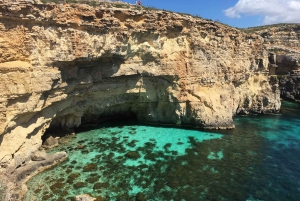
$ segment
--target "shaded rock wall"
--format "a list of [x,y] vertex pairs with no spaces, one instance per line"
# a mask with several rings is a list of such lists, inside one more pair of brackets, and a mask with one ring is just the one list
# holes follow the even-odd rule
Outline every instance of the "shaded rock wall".
[[300,73],[296,71],[297,72],[292,71],[289,75],[283,76],[280,78],[279,86],[281,93],[281,98],[284,98],[282,99],[298,102],[300,102]]
[[[280,75],[280,80],[279,85],[281,93],[281,98],[294,101],[300,101],[299,88],[300,66],[300,24],[285,24],[281,25],[271,25],[261,29],[257,28],[252,28],[255,32],[263,37],[263,43],[269,51],[269,62],[270,74],[275,75]],[[251,32],[251,29],[247,30]]]
[[[286,75],[294,71],[298,71],[296,70],[300,69],[300,53],[277,53],[270,52],[269,61],[269,68],[271,68],[271,69],[272,74],[281,75]],[[272,68],[273,69],[275,70],[272,71]]]
[[250,43],[246,33],[214,22],[163,11],[145,10],[134,6],[126,9],[116,8],[111,4],[96,8],[85,5],[58,4],[38,5],[26,3],[21,5],[0,4],[0,123],[0,163],[3,168],[9,165],[17,166],[28,159],[32,152],[42,145],[41,137],[48,127],[64,129],[71,129],[87,122],[93,122],[100,118],[132,114],[140,121],[181,125],[189,125],[206,128],[234,128],[232,117],[239,113],[265,113],[278,111],[280,107],[279,92],[276,81],[269,82],[268,53],[262,44],[262,38],[252,34]]

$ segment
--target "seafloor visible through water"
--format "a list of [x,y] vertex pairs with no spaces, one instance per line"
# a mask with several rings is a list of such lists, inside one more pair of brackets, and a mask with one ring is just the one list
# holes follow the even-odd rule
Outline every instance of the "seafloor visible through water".
[[235,118],[236,129],[213,132],[192,130],[176,128],[148,126],[130,122],[113,122],[102,124],[96,129],[79,133],[67,143],[50,151],[66,151],[69,155],[69,160],[60,164],[54,168],[37,175],[27,183],[29,190],[26,196],[26,200],[72,200],[76,195],[89,194],[99,200],[148,200],[163,201],[176,200],[180,201],[223,200],[233,201],[244,200],[287,201],[300,200],[300,104],[283,102],[282,115],[257,115],[243,116]]

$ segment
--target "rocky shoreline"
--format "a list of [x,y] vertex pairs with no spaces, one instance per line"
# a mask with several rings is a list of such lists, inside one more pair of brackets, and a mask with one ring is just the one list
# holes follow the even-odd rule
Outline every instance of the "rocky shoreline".
[[25,163],[20,167],[14,168],[16,167],[7,167],[5,171],[1,172],[1,176],[2,184],[5,190],[5,192],[3,196],[3,200],[8,201],[15,201],[22,200],[26,194],[27,190],[26,182],[37,174],[46,170],[50,168],[67,159],[68,157],[67,152],[59,152],[52,155],[47,154],[43,151],[36,151],[33,155],[31,160]]

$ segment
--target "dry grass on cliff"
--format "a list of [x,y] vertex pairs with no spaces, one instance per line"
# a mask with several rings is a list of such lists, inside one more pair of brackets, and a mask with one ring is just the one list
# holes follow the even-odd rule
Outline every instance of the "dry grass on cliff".
[[280,23],[278,24],[274,24],[261,26],[253,27],[243,28],[242,30],[247,33],[253,33],[259,31],[266,30],[270,28],[277,27],[286,27],[293,26],[297,25],[295,26],[300,26],[300,24],[294,23]]
[[[42,3],[67,3],[86,4],[95,7],[102,5],[104,5],[109,8],[115,7],[113,8],[132,9],[136,10],[155,11],[163,11],[172,13],[176,13],[185,16],[190,16],[194,18],[204,19],[204,20],[211,21],[222,24],[226,26],[233,27],[229,25],[221,22],[218,20],[206,19],[198,15],[193,15],[189,13],[184,13],[171,11],[169,10],[161,9],[151,6],[143,6],[145,5],[139,6],[132,4],[127,3],[117,0],[41,0]],[[239,28],[235,27],[233,28],[237,28],[238,29]]]
[[[170,12],[175,13],[172,11],[166,10],[153,7],[154,6],[142,6],[144,5],[138,6],[134,4],[131,4],[116,0],[41,0],[42,3],[58,3],[56,4],[65,3],[85,4],[95,7],[98,6],[103,5],[107,6],[109,8],[113,7],[118,8],[129,9],[131,8],[137,10],[162,11]],[[182,15],[183,15],[204,19],[197,15],[192,15],[188,13],[185,13],[175,12]],[[206,20],[213,21],[209,19],[208,19]]]

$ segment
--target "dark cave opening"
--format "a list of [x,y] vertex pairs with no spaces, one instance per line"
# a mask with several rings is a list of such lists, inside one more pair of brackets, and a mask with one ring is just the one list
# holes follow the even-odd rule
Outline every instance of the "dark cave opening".
[[54,118],[50,124],[50,125],[42,136],[42,142],[44,143],[50,136],[54,138],[58,138],[67,136],[68,135],[84,131],[87,131],[92,129],[98,126],[100,123],[112,121],[127,122],[125,121],[137,122],[137,114],[131,111],[127,111],[129,112],[116,113],[104,115],[96,116],[98,115],[83,115],[81,118],[81,124],[77,127],[70,128],[65,125],[64,123],[64,119],[65,119],[67,115]]

